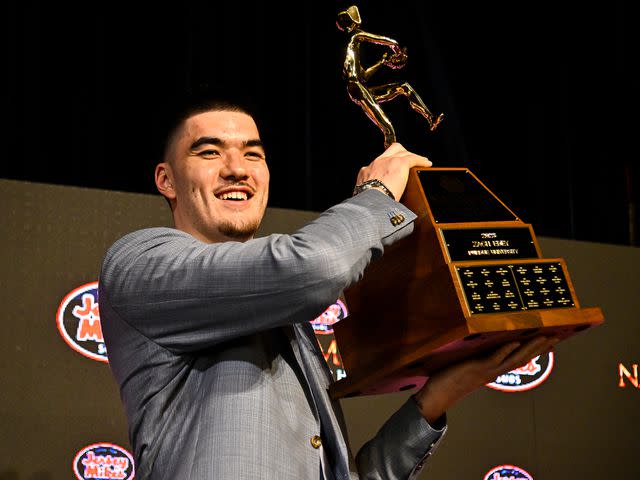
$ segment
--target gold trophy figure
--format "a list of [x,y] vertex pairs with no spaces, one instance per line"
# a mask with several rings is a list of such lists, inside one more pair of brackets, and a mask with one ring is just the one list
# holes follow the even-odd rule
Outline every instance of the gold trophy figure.
[[[347,82],[347,88],[350,98],[363,109],[369,118],[382,130],[386,149],[396,140],[395,130],[391,122],[379,104],[389,101],[400,95],[407,97],[411,108],[419,113],[427,120],[432,131],[436,128],[443,118],[442,114],[435,118],[418,94],[408,82],[397,82],[373,86],[366,85],[370,78],[382,65],[394,69],[400,69],[404,67],[407,61],[406,49],[401,48],[397,41],[387,37],[366,32],[360,29],[361,19],[357,6],[351,6],[345,11],[339,13],[337,23],[339,29],[350,34],[343,69],[343,73]],[[362,65],[360,58],[360,46],[364,42],[390,47],[391,52],[385,52],[378,62],[366,69]]]

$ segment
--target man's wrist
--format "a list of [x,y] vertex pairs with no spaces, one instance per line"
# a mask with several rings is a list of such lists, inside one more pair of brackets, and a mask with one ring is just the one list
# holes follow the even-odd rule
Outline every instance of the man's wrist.
[[377,179],[371,179],[356,185],[353,191],[353,196],[354,196],[363,191],[369,189],[373,189],[380,190],[391,198],[395,200],[396,199],[392,192],[388,189],[384,183]]
[[434,394],[431,392],[427,393],[426,385],[425,387],[411,396],[419,411],[429,424],[433,425],[446,413],[448,402],[439,395]]
[[446,411],[442,411],[438,413],[425,411],[425,409],[419,398],[415,394],[411,396],[411,399],[415,404],[418,411],[425,420],[430,427],[435,430],[441,430],[447,425],[447,420]]

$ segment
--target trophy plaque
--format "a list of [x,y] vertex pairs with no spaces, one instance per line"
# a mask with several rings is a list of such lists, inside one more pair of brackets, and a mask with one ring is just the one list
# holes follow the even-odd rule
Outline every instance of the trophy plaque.
[[[523,222],[467,168],[412,168],[401,202],[417,215],[412,234],[387,248],[383,256],[368,266],[362,279],[343,292],[351,315],[333,327],[348,377],[331,385],[329,391],[332,398],[397,392],[421,387],[431,373],[472,356],[486,353],[514,340],[524,341],[536,335],[556,336],[562,340],[605,321],[599,307],[584,308],[580,306],[565,261],[561,258],[543,258],[532,225]],[[351,35],[344,66],[350,97],[384,133],[386,147],[395,141],[395,131],[379,104],[399,95],[406,96],[413,109],[425,117],[433,131],[444,117],[433,117],[413,88],[404,82],[373,87],[367,84],[373,67],[386,65],[396,69],[407,61],[406,53],[394,40],[362,31],[357,7],[351,7],[339,15],[337,26]],[[358,48],[364,41],[388,46],[392,53],[367,70],[359,64]]]

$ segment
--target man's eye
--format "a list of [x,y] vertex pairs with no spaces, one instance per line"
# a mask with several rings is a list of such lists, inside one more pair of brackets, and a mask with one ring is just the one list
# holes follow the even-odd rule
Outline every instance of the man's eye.
[[247,152],[245,155],[253,160],[261,160],[265,158],[263,153],[259,152]]
[[219,152],[216,150],[204,150],[199,153],[200,156],[207,158],[212,158],[216,156],[219,156]]

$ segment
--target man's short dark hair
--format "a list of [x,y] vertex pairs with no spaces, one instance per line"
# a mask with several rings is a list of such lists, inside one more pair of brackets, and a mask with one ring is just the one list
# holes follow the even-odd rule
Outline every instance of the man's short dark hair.
[[175,136],[183,126],[186,120],[196,115],[207,112],[220,111],[238,112],[246,114],[252,117],[258,125],[256,110],[249,102],[228,99],[212,98],[199,99],[190,99],[180,104],[171,115],[165,130],[161,161],[167,161],[167,156],[168,150]]

